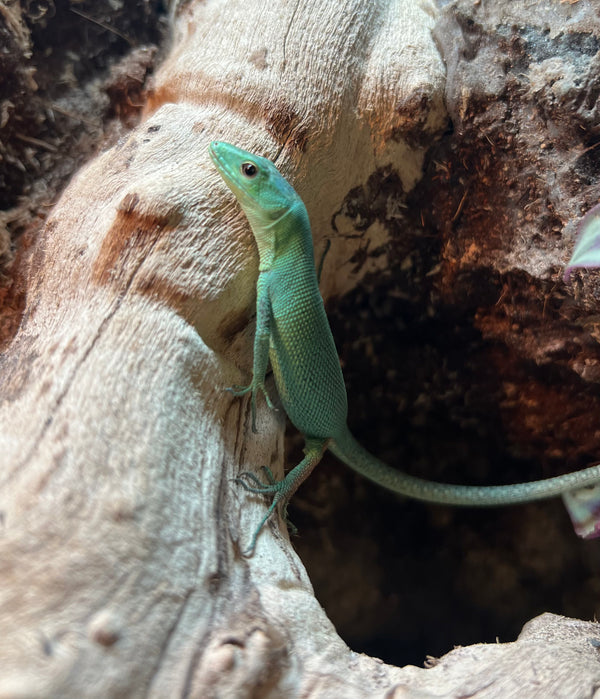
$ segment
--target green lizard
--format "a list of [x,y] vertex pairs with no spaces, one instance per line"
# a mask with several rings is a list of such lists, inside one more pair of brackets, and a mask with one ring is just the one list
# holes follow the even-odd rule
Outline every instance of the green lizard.
[[489,506],[521,503],[560,495],[600,482],[600,465],[549,479],[506,486],[463,486],[431,482],[393,469],[370,454],[353,438],[347,426],[347,396],[337,353],[318,286],[308,214],[300,197],[270,161],[223,142],[213,142],[210,146],[210,155],[219,173],[235,195],[249,222],[258,246],[259,264],[252,381],[248,387],[233,387],[235,395],[251,394],[252,427],[255,432],[256,396],[261,392],[272,407],[264,384],[269,358],[282,405],[293,424],[305,437],[304,459],[280,481],[275,481],[269,469],[265,467],[268,481],[264,483],[251,473],[241,473],[237,481],[248,491],[273,496],[271,504],[255,532],[247,553],[251,555],[262,527],[279,505],[285,519],[290,498],[319,462],[326,448],[360,474],[391,491],[420,500],[451,505]]

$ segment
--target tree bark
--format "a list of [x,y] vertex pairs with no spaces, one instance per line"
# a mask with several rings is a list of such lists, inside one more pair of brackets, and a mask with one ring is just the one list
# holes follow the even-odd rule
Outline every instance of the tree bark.
[[298,189],[310,213],[318,250],[323,232],[334,230],[321,287],[326,298],[354,287],[369,272],[385,271],[388,231],[379,219],[357,233],[351,195],[374,174],[396,173],[398,190],[409,192],[420,177],[427,148],[445,126],[443,64],[431,35],[435,7],[407,0],[286,2],[193,0],[172,7],[173,47],[157,75],[142,124],[79,172],[49,217],[31,260],[27,300],[19,331],[2,356],[0,536],[0,697],[335,697],[512,696],[569,697],[590,696],[600,670],[592,637],[598,627],[551,617],[535,621],[516,644],[456,650],[431,669],[396,668],[352,652],[341,640],[314,597],[308,576],[293,550],[282,523],[273,521],[264,529],[252,559],[241,556],[266,505],[234,485],[236,474],[266,464],[282,477],[284,416],[259,403],[258,437],[250,429],[249,405],[223,389],[246,382],[250,371],[257,256],[247,223],[209,162],[206,145],[213,139],[227,140],[272,158]]

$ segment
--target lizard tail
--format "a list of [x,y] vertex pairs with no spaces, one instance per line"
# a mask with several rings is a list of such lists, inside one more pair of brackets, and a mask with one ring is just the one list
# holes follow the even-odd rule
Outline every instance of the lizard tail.
[[600,484],[600,464],[582,470],[551,478],[512,485],[492,486],[466,486],[433,482],[413,476],[392,468],[372,455],[359,444],[347,428],[329,444],[329,448],[337,457],[358,473],[381,486],[399,494],[416,499],[441,504],[465,506],[495,506],[515,504],[554,497]]

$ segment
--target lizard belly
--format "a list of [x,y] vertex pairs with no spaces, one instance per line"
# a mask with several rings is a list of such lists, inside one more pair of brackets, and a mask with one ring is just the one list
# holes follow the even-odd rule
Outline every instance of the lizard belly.
[[347,415],[347,398],[338,356],[318,289],[313,293],[297,298],[273,299],[270,358],[279,394],[285,411],[296,428],[308,437],[333,438],[345,427]]

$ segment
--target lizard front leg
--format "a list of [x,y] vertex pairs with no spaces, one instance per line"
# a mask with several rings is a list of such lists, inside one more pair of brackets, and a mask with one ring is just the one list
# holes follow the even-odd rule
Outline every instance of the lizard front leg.
[[267,273],[261,272],[257,283],[257,316],[253,355],[253,377],[249,386],[234,386],[228,389],[236,396],[242,396],[251,392],[252,431],[256,434],[256,397],[259,392],[263,393],[269,409],[275,409],[264,385],[269,356],[269,346],[271,330],[271,304],[269,294]]

